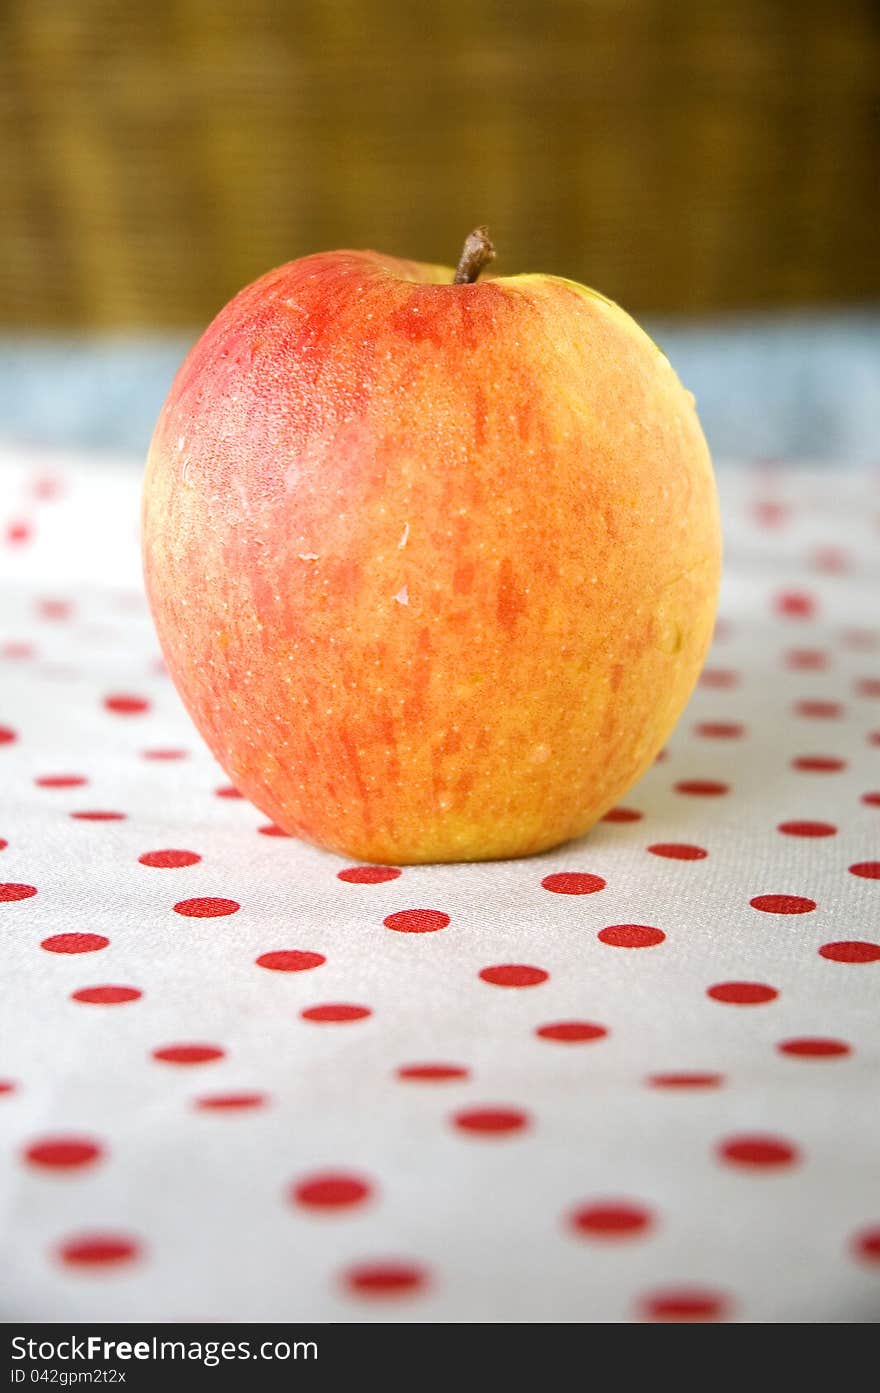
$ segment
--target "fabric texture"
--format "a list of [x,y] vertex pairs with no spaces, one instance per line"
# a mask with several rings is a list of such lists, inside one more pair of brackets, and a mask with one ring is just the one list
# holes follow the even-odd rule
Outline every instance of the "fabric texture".
[[880,1108],[876,1105],[880,968],[880,634],[878,622],[880,479],[875,471],[756,465],[719,471],[728,552],[718,637],[692,701],[655,767],[585,839],[520,862],[403,868],[362,868],[281,835],[229,786],[190,724],[162,667],[140,584],[137,469],[7,449],[0,496],[0,939],[3,953],[0,1111],[4,1140],[0,1309],[7,1320],[870,1321],[880,1316]]

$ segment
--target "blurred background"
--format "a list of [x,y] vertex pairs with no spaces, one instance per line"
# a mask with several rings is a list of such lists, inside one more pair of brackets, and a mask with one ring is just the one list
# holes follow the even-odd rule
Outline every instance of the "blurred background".
[[316,250],[353,245],[454,265],[464,234],[477,222],[488,222],[499,250],[498,273],[549,270],[592,284],[648,323],[697,397],[710,441],[721,454],[875,455],[880,393],[880,8],[874,0],[451,0],[435,7],[409,0],[56,0],[0,0],[0,436],[17,441],[143,452],[170,378],[188,344],[234,291],[273,265]]

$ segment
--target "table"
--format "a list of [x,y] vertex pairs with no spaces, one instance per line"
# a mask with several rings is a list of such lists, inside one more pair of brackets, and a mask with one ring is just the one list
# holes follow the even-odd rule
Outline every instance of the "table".
[[876,470],[745,461],[719,470],[728,552],[718,635],[697,691],[660,761],[586,839],[522,862],[374,869],[359,867],[283,836],[231,788],[192,728],[162,666],[140,586],[137,540],[138,470],[130,463],[7,448],[0,459],[0,929],[4,954],[0,1102],[5,1151],[0,1309],[7,1320],[636,1321],[872,1321],[880,1315],[880,1108],[876,1105],[880,968],[880,477]]

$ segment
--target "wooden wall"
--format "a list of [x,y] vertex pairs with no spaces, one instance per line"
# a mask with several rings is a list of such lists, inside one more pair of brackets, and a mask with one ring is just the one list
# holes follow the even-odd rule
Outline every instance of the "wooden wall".
[[425,260],[454,262],[465,231],[487,221],[501,250],[497,271],[550,270],[585,280],[637,312],[699,312],[867,300],[880,296],[880,5],[870,0],[389,0],[0,0],[0,323],[18,327],[200,324],[241,285],[275,263],[321,248],[365,245]]

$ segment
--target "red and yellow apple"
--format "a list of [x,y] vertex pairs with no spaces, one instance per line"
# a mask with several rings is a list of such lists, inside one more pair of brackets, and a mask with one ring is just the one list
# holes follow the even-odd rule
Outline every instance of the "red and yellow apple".
[[594,291],[549,274],[473,279],[484,259],[479,248],[463,272],[352,250],[310,256],[273,270],[237,295],[212,322],[178,372],[154,432],[144,489],[143,540],[148,595],[168,668],[196,725],[235,785],[283,830],[348,856],[397,864],[513,857],[540,851],[584,833],[650,766],[688,700],[711,638],[720,570],[719,518],[711,462],[693,403],[663,353],[624,311]]

